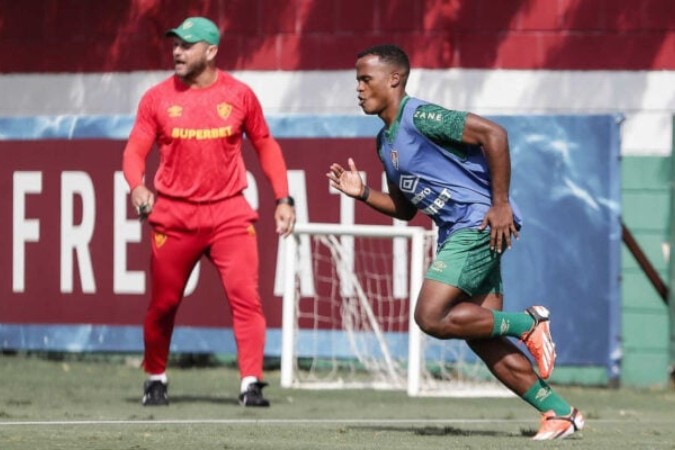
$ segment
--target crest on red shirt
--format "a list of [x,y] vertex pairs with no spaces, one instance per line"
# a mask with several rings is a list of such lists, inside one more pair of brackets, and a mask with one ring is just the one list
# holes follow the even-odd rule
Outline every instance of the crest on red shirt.
[[224,119],[226,119],[230,114],[233,106],[227,103],[221,103],[217,105],[217,111],[220,117]]

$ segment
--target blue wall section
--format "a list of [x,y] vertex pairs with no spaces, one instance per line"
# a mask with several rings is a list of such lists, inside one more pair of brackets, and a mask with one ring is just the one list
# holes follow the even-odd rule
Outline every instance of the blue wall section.
[[520,240],[504,258],[504,274],[506,290],[505,309],[515,310],[539,303],[547,305],[552,313],[551,329],[556,339],[559,363],[578,365],[605,364],[614,370],[610,355],[616,355],[620,342],[620,175],[619,118],[605,116],[568,117],[508,117],[496,119],[510,132],[513,160],[512,195],[521,207],[525,220]]

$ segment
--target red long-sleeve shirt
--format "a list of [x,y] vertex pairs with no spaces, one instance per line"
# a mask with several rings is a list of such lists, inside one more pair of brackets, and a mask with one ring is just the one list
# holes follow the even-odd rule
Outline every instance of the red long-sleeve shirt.
[[145,171],[147,154],[151,151],[153,144],[157,143],[160,154],[160,161],[154,182],[155,189],[161,194],[194,202],[212,201],[230,197],[239,193],[247,186],[246,173],[242,152],[242,141],[244,133],[251,141],[258,155],[262,169],[270,181],[276,198],[287,197],[288,186],[285,162],[279,145],[270,134],[260,103],[251,88],[219,69],[216,82],[205,88],[191,88],[183,83],[177,76],[173,76],[151,88],[144,94],[139,104],[137,116],[123,155],[123,172],[131,189],[141,184]]

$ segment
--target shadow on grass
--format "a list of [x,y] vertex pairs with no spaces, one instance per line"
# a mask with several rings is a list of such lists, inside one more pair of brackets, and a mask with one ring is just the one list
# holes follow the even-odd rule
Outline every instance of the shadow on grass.
[[378,432],[397,432],[410,433],[419,436],[459,436],[468,437],[472,436],[495,437],[505,438],[514,437],[520,438],[524,436],[529,437],[534,436],[536,430],[529,430],[521,429],[519,433],[512,433],[503,431],[487,430],[463,429],[450,426],[402,427],[388,426],[354,426],[347,429]]
[[[170,404],[183,404],[198,403],[218,405],[235,405],[239,406],[239,402],[238,398],[227,398],[212,396],[182,395],[176,396],[170,394],[169,399]],[[137,397],[128,397],[124,400],[128,403],[140,404],[141,395]]]

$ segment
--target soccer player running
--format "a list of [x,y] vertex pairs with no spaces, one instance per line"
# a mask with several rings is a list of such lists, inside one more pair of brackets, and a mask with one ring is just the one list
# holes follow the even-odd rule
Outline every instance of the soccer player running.
[[[285,237],[292,232],[295,220],[294,201],[289,195],[286,165],[278,142],[271,136],[258,99],[249,87],[215,66],[220,35],[217,25],[205,18],[192,16],[166,34],[173,38],[173,58],[175,74],[151,88],[141,98],[136,119],[123,155],[123,172],[131,190],[131,202],[148,220],[152,228],[151,280],[152,292],[144,323],[144,369],[148,376],[144,386],[143,405],[168,405],[166,368],[175,319],[190,273],[202,256],[206,256],[217,268],[231,309],[241,378],[240,403],[245,406],[264,407],[270,404],[263,396],[263,356],[266,327],[258,286],[259,258],[254,224],[258,216],[241,193],[247,187],[247,176],[242,154],[242,141],[244,132],[251,142],[276,198],[275,220],[277,233]],[[144,184],[146,159],[154,144],[159,148],[160,161],[154,182],[156,197]]]
[[[534,440],[547,440],[565,437],[584,427],[584,419],[577,409],[571,406],[544,381],[553,371],[556,354],[549,328],[549,312],[544,306],[533,306],[521,313],[503,312],[503,290],[500,266],[501,255],[518,235],[521,219],[518,209],[509,198],[510,160],[507,133],[501,126],[475,114],[450,110],[407,95],[405,89],[410,70],[409,60],[404,51],[394,45],[380,45],[361,51],[356,62],[356,74],[359,105],[366,114],[378,115],[385,125],[377,136],[377,150],[388,180],[388,192],[378,192],[363,183],[353,159],[349,157],[346,168],[333,162],[327,174],[332,186],[347,195],[360,200],[381,213],[403,220],[411,220],[419,209],[432,218],[439,230],[437,256],[425,275],[414,313],[415,321],[425,333],[440,339],[463,339],[503,384],[542,413],[541,424]],[[539,375],[535,372],[530,361],[508,337],[521,339],[537,362]]]

